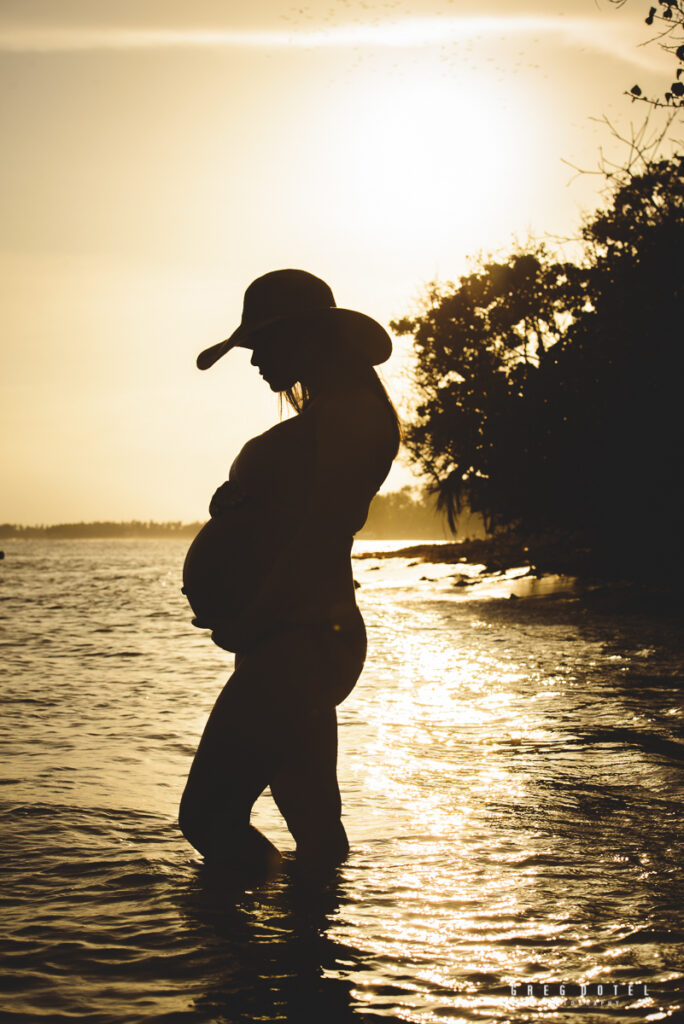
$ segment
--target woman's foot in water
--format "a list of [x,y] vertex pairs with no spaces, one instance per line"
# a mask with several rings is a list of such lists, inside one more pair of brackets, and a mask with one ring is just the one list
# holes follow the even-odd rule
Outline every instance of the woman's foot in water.
[[298,839],[296,853],[296,863],[299,868],[308,873],[326,873],[337,867],[345,861],[349,852],[349,845],[346,833],[342,824],[339,820],[335,825],[330,827],[323,832],[319,831],[314,835]]

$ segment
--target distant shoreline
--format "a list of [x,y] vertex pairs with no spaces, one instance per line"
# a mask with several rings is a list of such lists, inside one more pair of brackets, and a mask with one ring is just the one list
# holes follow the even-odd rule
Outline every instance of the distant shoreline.
[[[128,522],[103,521],[38,525],[0,524],[0,543],[12,540],[30,540],[37,539],[50,540],[73,539],[81,540],[94,539],[193,539],[202,527],[205,521],[186,523],[178,521],[162,522],[133,520]],[[413,534],[405,529],[395,533],[374,529],[360,531],[357,537],[366,541],[404,541],[409,543],[414,540],[418,544],[440,546],[440,538],[432,535],[429,529]]]
[[151,538],[194,537],[204,523],[198,522],[184,524],[180,521],[162,522],[132,520],[128,522],[101,521],[27,526],[12,524],[0,524],[0,541],[28,539],[114,539]]

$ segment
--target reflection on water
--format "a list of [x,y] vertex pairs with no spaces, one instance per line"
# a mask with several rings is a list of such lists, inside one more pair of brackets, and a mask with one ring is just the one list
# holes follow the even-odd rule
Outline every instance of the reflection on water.
[[[7,967],[2,1005],[10,1019],[164,1020],[223,1021],[524,1021],[542,1019],[672,1019],[681,1005],[680,921],[682,732],[681,692],[684,641],[677,618],[587,610],[568,581],[556,581],[556,596],[509,597],[528,582],[513,573],[491,578],[470,566],[410,565],[404,560],[360,560],[354,565],[370,640],[369,659],[360,683],[340,710],[340,777],[352,850],[349,861],[325,884],[299,878],[289,855],[285,875],[245,893],[203,870],[174,827],[176,804],[203,722],[230,667],[230,659],[189,626],[186,606],[177,589],[183,542],[16,542],[2,565],[3,687],[5,711],[1,868],[6,881],[6,926],[0,937]],[[286,852],[293,847],[268,794],[257,804],[256,821]],[[510,985],[533,984],[533,997],[512,996]],[[563,982],[574,998],[557,994]]]

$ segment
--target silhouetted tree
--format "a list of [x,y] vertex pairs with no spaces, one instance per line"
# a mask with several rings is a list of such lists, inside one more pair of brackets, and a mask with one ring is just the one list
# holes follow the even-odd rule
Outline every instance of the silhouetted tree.
[[583,454],[583,477],[571,507],[586,522],[585,533],[594,545],[622,552],[635,537],[646,535],[656,557],[681,556],[682,497],[684,478],[680,456],[683,441],[682,394],[684,383],[684,276],[684,158],[680,156],[652,164],[643,174],[633,177],[617,191],[610,206],[585,225],[583,233],[589,264],[588,308],[568,329],[557,349],[555,363],[556,382],[549,381],[549,394],[564,392],[568,407],[574,410],[571,435],[575,452]]
[[405,433],[408,449],[430,479],[451,519],[464,504],[483,515],[490,528],[517,527],[532,533],[557,528],[575,533],[608,559],[623,559],[629,540],[648,532],[654,538],[652,555],[662,556],[679,543],[684,473],[681,467],[684,316],[684,158],[659,161],[618,188],[608,206],[583,227],[584,257],[576,263],[555,261],[543,247],[513,253],[506,262],[486,262],[454,286],[430,289],[420,314],[394,323],[396,332],[413,334],[415,340],[417,409]]
[[[684,0],[656,0],[656,3],[650,3],[643,9],[647,11],[645,22],[654,33],[651,40],[672,56],[674,63],[672,80],[661,98],[646,96],[639,85],[635,84],[630,91],[633,97],[655,106],[674,107],[684,106]],[[622,7],[628,0],[610,0],[616,7]]]
[[[359,535],[362,539],[396,539],[443,540],[445,536],[444,522],[435,505],[435,496],[423,488],[417,488],[407,485],[397,491],[378,494],[372,500],[367,521]],[[469,537],[481,537],[483,533],[481,518],[470,515],[469,511],[464,511],[458,522],[459,533]]]
[[405,439],[407,448],[431,480],[453,529],[457,515],[466,507],[482,515],[489,529],[531,515],[529,476],[542,451],[544,426],[539,407],[545,400],[538,383],[543,366],[571,320],[581,310],[586,284],[586,271],[568,262],[554,262],[542,246],[530,252],[518,251],[505,262],[485,262],[478,271],[460,279],[458,287],[430,288],[421,316],[403,319],[391,325],[398,334],[414,334],[416,356],[415,382],[419,400],[414,421],[406,426]]

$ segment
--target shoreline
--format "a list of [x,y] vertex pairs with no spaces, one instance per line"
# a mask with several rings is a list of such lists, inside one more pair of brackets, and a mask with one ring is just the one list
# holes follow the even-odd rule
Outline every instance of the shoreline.
[[[684,608],[684,594],[677,566],[652,565],[647,573],[635,571],[642,562],[625,558],[619,571],[615,558],[600,557],[576,538],[553,536],[529,538],[503,534],[483,539],[409,544],[398,548],[355,553],[353,557],[358,560],[400,558],[411,559],[413,563],[484,566],[481,575],[473,577],[460,576],[455,585],[475,591],[484,583],[499,579],[514,570],[528,570],[517,577],[517,583],[527,582],[530,586],[512,597],[530,598],[571,597],[591,607],[628,611],[672,611]],[[643,549],[637,553],[643,558]]]
[[390,550],[381,550],[356,554],[358,558],[375,558],[408,557],[427,563],[436,562],[452,564],[462,562],[485,565],[488,571],[504,571],[515,568],[526,567],[543,574],[549,573],[576,576],[590,574],[597,561],[589,548],[581,546],[576,538],[559,537],[525,538],[514,535],[502,534],[484,538],[439,542],[425,541]]

